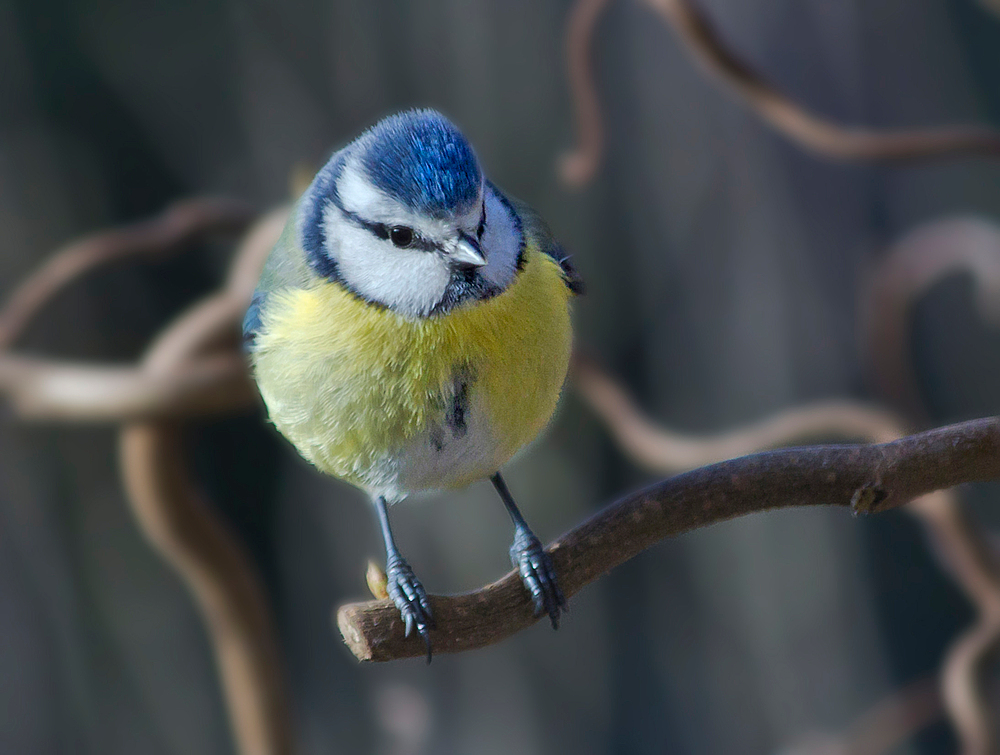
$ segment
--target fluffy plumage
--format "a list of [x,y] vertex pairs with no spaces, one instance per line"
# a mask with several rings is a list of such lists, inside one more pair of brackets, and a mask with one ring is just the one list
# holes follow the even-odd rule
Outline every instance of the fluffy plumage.
[[[273,422],[307,459],[321,470],[393,501],[418,490],[459,487],[492,474],[544,427],[555,408],[568,365],[571,333],[567,305],[569,293],[557,263],[531,245],[526,248],[524,269],[504,292],[483,301],[457,308],[445,317],[409,318],[359,300],[336,283],[322,282],[307,288],[288,289],[270,297],[253,354],[258,383]],[[448,415],[457,390],[468,394],[464,433],[449,427]]]
[[511,553],[539,610],[548,611],[554,626],[564,603],[547,555],[522,518],[499,474],[500,467],[545,426],[555,409],[568,367],[571,345],[569,300],[581,285],[566,255],[538,216],[485,180],[472,148],[452,124],[434,111],[409,111],[380,122],[330,159],[295,207],[284,232],[268,260],[243,325],[257,382],[272,422],[305,458],[322,470],[366,490],[376,503],[386,542],[390,593],[410,628],[415,625],[426,640],[431,619],[426,594],[394,546],[384,505],[417,491],[458,487],[491,476],[515,523],[516,537]]

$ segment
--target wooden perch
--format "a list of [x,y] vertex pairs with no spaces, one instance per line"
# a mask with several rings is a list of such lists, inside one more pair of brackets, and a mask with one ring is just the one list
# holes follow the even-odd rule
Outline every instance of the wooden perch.
[[[577,392],[605,423],[621,451],[641,467],[660,474],[671,474],[777,446],[832,436],[886,443],[906,435],[903,421],[884,410],[845,400],[798,407],[775,414],[750,426],[707,437],[691,437],[660,426],[644,415],[622,385],[589,359],[576,354],[572,371]],[[967,517],[954,490],[939,490],[912,500],[906,510],[920,520],[934,546],[931,552],[976,608],[977,620],[950,645],[941,667],[943,703],[962,746],[962,755],[988,755],[993,752],[994,731],[984,692],[982,670],[1000,642],[1000,576],[996,559],[978,529]],[[904,256],[916,265],[890,264],[893,275],[875,274],[881,295],[866,308],[862,321],[874,332],[882,332],[881,345],[885,353],[899,357],[906,353],[897,341],[907,341],[904,312],[909,311],[910,298],[915,289],[929,284],[933,255]],[[963,255],[959,260],[978,259],[984,264],[970,268],[977,272],[984,310],[994,298],[987,294],[996,288],[983,257]],[[884,328],[873,320],[886,315],[885,300],[896,304],[887,308],[896,327]],[[891,369],[898,366],[892,359],[873,361]],[[940,253],[944,260],[955,257],[952,250]],[[844,744],[843,753],[856,751]],[[882,751],[862,748],[861,753]]]
[[[987,418],[945,427],[882,444],[817,446],[759,453],[683,473],[620,499],[556,541],[549,549],[567,597],[665,537],[754,512],[786,507],[828,504],[850,506],[857,513],[892,509],[931,491],[1000,477],[1000,418]],[[513,571],[500,580],[477,591],[462,595],[430,598],[438,627],[430,633],[436,652],[462,652],[496,643],[535,623],[531,603],[517,575]],[[390,600],[345,605],[338,611],[337,622],[350,649],[360,660],[381,661],[422,655],[426,650],[418,637],[404,639],[402,622]]]

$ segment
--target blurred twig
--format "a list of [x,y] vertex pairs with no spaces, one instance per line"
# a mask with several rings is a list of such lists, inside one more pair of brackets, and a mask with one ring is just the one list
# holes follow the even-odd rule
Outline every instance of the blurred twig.
[[[203,613],[213,646],[235,738],[242,755],[288,755],[292,750],[292,734],[282,671],[269,609],[249,558],[198,488],[189,471],[179,421],[186,417],[247,409],[257,400],[238,346],[238,327],[265,259],[288,215],[283,209],[258,222],[241,245],[224,288],[191,308],[158,337],[139,366],[114,368],[20,357],[0,349],[0,392],[8,395],[21,418],[126,422],[121,439],[122,470],[134,514],[147,537],[186,582]],[[68,248],[34,274],[0,314],[5,347],[12,344],[37,310],[72,278],[99,264],[123,257],[164,253],[198,234],[229,223],[246,225],[247,217],[226,214],[236,205],[193,202],[179,204],[159,218],[102,234]]]
[[[192,307],[161,335],[155,363],[119,367],[21,356],[0,348],[0,391],[24,419],[83,422],[117,422],[156,417],[180,418],[217,415],[246,408],[257,401],[257,393],[248,377],[245,361],[238,348],[238,322],[245,310],[265,258],[279,234],[288,211],[278,210],[265,217],[246,238],[233,264],[225,288]],[[27,281],[33,290],[46,292],[44,296],[31,297],[32,306],[26,309],[18,303],[30,300],[16,291],[0,315],[0,322],[20,323],[5,333],[9,344],[15,341],[36,311],[69,280],[60,272],[49,278],[42,271],[63,269],[47,263]],[[75,266],[78,274],[101,262],[128,256],[130,248],[122,239],[136,240],[135,254],[163,253],[178,246],[175,235],[158,235],[164,246],[154,248],[148,234],[124,235],[112,231],[96,236],[88,243],[90,264]],[[187,344],[193,339],[216,349],[191,354]],[[115,248],[115,254],[105,254],[94,239],[105,239]],[[149,221],[138,227],[156,228],[156,222]]]
[[121,467],[132,510],[146,537],[186,582],[201,610],[213,647],[234,736],[241,755],[290,755],[293,749],[285,686],[271,613],[254,569],[242,547],[191,479],[180,427],[169,420],[127,426],[121,432]]
[[577,0],[571,11],[568,23],[566,45],[567,69],[574,108],[577,137],[577,144],[574,149],[561,157],[558,170],[560,177],[566,185],[577,187],[590,181],[598,168],[603,147],[603,125],[600,112],[600,105],[590,60],[594,30],[608,0]]
[[[965,154],[995,154],[1000,152],[1000,133],[985,127],[968,125],[889,131],[839,124],[812,112],[774,87],[728,46],[711,21],[697,6],[695,0],[642,0],[672,27],[693,57],[710,73],[778,132],[816,154],[833,159],[856,161],[902,161]],[[575,99],[579,143],[570,162],[560,163],[560,174],[568,185],[577,186],[587,182],[595,173],[600,160],[603,127],[586,48],[591,38],[596,15],[591,6],[600,5],[594,0],[577,0],[577,7],[571,15],[569,28],[571,92]]]
[[792,745],[782,748],[781,752],[787,755],[883,755],[890,752],[940,717],[941,705],[937,680],[932,677],[926,677],[897,690],[890,696],[880,701],[862,715],[843,733],[836,735],[813,732]]
[[[861,317],[866,363],[871,365],[876,386],[884,397],[926,423],[928,415],[913,368],[910,350],[910,318],[917,300],[937,282],[956,272],[969,272],[973,277],[979,311],[986,319],[997,323],[1000,306],[1000,228],[986,220],[959,216],[929,223],[906,235],[878,262],[862,295]],[[965,755],[986,755],[994,751],[996,736],[979,675],[986,660],[1000,644],[1000,579],[994,554],[959,506],[924,501],[915,503],[912,510],[924,520],[940,558],[962,586],[977,610],[977,621],[953,643],[947,654],[942,673],[943,696],[951,719],[959,735]]]
[[[851,506],[854,511],[880,511],[899,506],[918,496],[965,482],[993,479],[1000,476],[1000,418],[988,418],[939,429],[887,443],[849,446],[820,446],[765,452],[689,471],[620,499],[556,541],[549,549],[567,597],[665,537],[749,513],[783,507],[825,504]],[[485,646],[499,641],[536,622],[530,602],[517,574],[512,572],[499,581],[477,591],[462,596],[430,598],[439,628],[430,635],[438,652],[456,652]],[[359,659],[380,661],[422,655],[422,645],[413,638],[405,639],[398,613],[388,600],[343,606],[338,613],[338,623],[348,645]]]
[[895,243],[878,262],[862,292],[862,340],[867,364],[871,367],[876,387],[885,400],[895,403],[909,415],[926,423],[927,411],[915,376],[910,348],[909,325],[915,304],[933,285],[951,274],[966,272],[973,277],[979,311],[989,322],[1000,322],[1000,228],[995,223],[975,217],[955,217],[930,222],[909,233]]
[[[286,755],[292,752],[292,737],[283,675],[271,614],[251,561],[194,482],[189,471],[180,427],[170,419],[125,425],[121,435],[122,471],[134,512],[148,538],[184,579],[199,603],[210,631],[234,733],[243,755]],[[175,374],[227,331],[235,335],[253,290],[249,269],[258,270],[276,235],[274,227],[284,220],[281,214],[258,225],[238,253],[228,285],[183,316],[155,342],[142,362],[149,374]]]
[[46,262],[17,287],[0,312],[0,349],[9,348],[42,307],[62,288],[92,268],[125,258],[166,256],[211,233],[224,232],[232,233],[243,230],[254,216],[245,203],[219,198],[195,198],[176,203],[158,216],[92,235],[71,243],[51,256]]
[[717,435],[700,437],[679,433],[655,424],[644,415],[621,385],[589,359],[575,353],[573,367],[573,383],[576,390],[605,423],[622,451],[640,466],[657,473],[670,474],[763,450],[813,440],[863,439],[878,442],[887,442],[905,435],[902,424],[890,413],[872,406],[846,400],[831,401],[781,412],[745,428],[728,431]]
[[245,408],[257,398],[247,378],[244,358],[235,352],[213,354],[194,360],[175,374],[151,374],[138,367],[109,367],[11,355],[0,352],[0,391],[22,419],[73,422],[117,422],[142,418],[168,416],[176,418],[217,415]]
[[209,355],[191,362],[175,373],[153,374],[136,366],[112,366],[20,356],[8,351],[43,307],[69,283],[98,266],[125,258],[167,256],[211,233],[234,232],[244,229],[253,217],[246,205],[229,199],[197,198],[176,203],[157,217],[92,235],[70,244],[54,254],[13,291],[0,313],[0,394],[6,396],[20,416],[24,419],[79,422],[112,421],[168,415],[176,418],[224,413],[251,404],[256,394],[247,380],[244,360],[235,350]]
[[[645,417],[622,387],[593,363],[578,357],[574,364],[575,385],[584,399],[603,419],[625,453],[643,467],[658,473],[671,473],[768,448],[820,437],[840,436],[884,443],[906,435],[905,425],[892,414],[854,402],[843,401],[796,408],[768,418],[755,425],[709,438],[692,438],[655,425]],[[907,509],[922,522],[941,562],[976,608],[978,620],[949,650],[944,665],[942,684],[944,702],[967,755],[986,755],[992,740],[990,721],[981,696],[978,668],[1000,639],[1000,575],[993,557],[980,536],[966,518],[954,491],[941,490],[914,500]]]
[[941,701],[936,680],[928,677],[907,685],[873,707],[851,725],[843,738],[845,755],[880,755],[891,751],[916,733],[938,719],[941,711]]
[[941,689],[946,709],[960,741],[962,755],[993,755],[996,738],[991,714],[985,698],[980,677],[983,666],[1000,641],[1000,592],[994,559],[983,543],[980,535],[967,519],[962,508],[939,500],[925,500],[912,504],[913,510],[924,522],[941,561],[962,587],[976,608],[977,620],[950,645],[942,665]]
[[1000,16],[1000,0],[978,0],[978,5],[985,10],[997,16]]

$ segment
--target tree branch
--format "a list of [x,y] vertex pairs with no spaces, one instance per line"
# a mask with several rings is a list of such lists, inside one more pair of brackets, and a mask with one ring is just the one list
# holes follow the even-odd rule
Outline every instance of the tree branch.
[[156,338],[139,365],[117,367],[26,358],[5,351],[45,302],[70,281],[97,265],[123,257],[164,253],[201,233],[226,226],[241,227],[249,221],[233,202],[195,200],[181,203],[157,218],[95,235],[56,254],[16,290],[0,317],[0,393],[8,396],[21,419],[72,421],[113,421],[126,423],[121,433],[121,465],[130,506],[145,536],[184,581],[200,607],[213,648],[235,740],[242,755],[287,755],[293,751],[292,732],[276,635],[264,593],[248,555],[199,489],[189,469],[180,422],[187,418],[244,410],[257,400],[257,393],[248,378],[245,360],[238,347],[238,328],[260,270],[287,217],[287,209],[277,210],[256,223],[239,247],[224,288],[188,309]]
[[95,267],[129,257],[160,257],[179,250],[210,233],[243,231],[253,218],[253,213],[245,203],[223,198],[194,198],[175,203],[158,216],[94,234],[73,242],[55,253],[16,288],[0,312],[0,349],[10,347],[40,310],[51,298],[69,283]]
[[0,353],[0,395],[6,396],[19,419],[33,421],[86,422],[117,422],[160,417],[182,418],[215,416],[247,409],[258,400],[256,391],[248,379],[245,358],[233,351],[203,357],[186,364],[174,373],[154,374],[134,366],[115,367],[23,357]]
[[991,129],[979,126],[946,126],[934,128],[882,132],[868,128],[843,126],[811,112],[779,91],[730,50],[708,17],[690,0],[644,0],[647,4],[669,22],[695,58],[775,129],[802,146],[826,157],[845,160],[894,161],[973,153],[995,154],[1000,152],[1000,134]]
[[594,31],[608,0],[578,0],[571,10],[567,28],[566,43],[567,69],[574,110],[577,135],[577,145],[561,157],[558,166],[558,174],[565,185],[572,187],[579,187],[589,182],[597,171],[603,148],[604,135],[599,100],[590,60]]
[[233,733],[241,755],[290,755],[294,751],[283,669],[270,609],[253,565],[243,546],[217,514],[191,476],[180,426],[168,421],[127,425],[120,435],[121,467],[131,509],[146,538],[183,580],[200,608],[213,649]]
[[[570,596],[603,574],[666,537],[750,513],[778,508],[825,504],[851,506],[856,513],[891,509],[932,491],[964,483],[1000,477],[1000,417],[962,423],[882,444],[807,447],[759,453],[687,472],[627,496],[602,510],[549,547],[564,592]],[[513,571],[500,580],[468,595],[430,598],[439,629],[430,633],[437,652],[460,652],[496,643],[534,623],[530,600]],[[403,625],[389,600],[343,606],[338,613],[338,624],[349,647],[359,659],[377,661],[423,655],[420,638],[403,639]]]
[[[211,639],[233,733],[241,755],[289,755],[295,750],[283,670],[272,614],[253,564],[241,543],[217,514],[192,476],[183,442],[182,428],[174,421],[162,419],[125,425],[121,432],[121,467],[130,505],[143,533],[186,584],[199,605]],[[249,302],[256,276],[287,215],[279,210],[256,224],[235,257],[226,286],[178,318],[149,348],[142,362],[143,371],[154,378],[186,372],[207,349],[218,346],[219,339],[234,334]],[[250,386],[241,354],[243,384]]]
[[590,359],[574,352],[572,371],[572,384],[575,390],[606,425],[621,451],[640,467],[658,474],[671,474],[767,449],[812,441],[847,440],[863,440],[871,442],[887,442],[905,435],[902,422],[889,412],[874,406],[851,400],[832,400],[782,411],[747,426],[714,435],[697,436],[677,432],[651,421],[639,408],[621,385]]
[[936,283],[950,275],[966,273],[973,277],[977,307],[984,319],[995,324],[1000,323],[1000,226],[986,219],[974,217],[950,217],[926,223],[911,231],[894,243],[879,261],[862,291],[860,317],[866,363],[870,366],[875,386],[883,398],[894,403],[909,415],[927,423],[928,415],[913,368],[910,345],[910,321],[915,303]]
[[[850,161],[904,161],[967,154],[1000,154],[1000,133],[984,126],[958,125],[890,131],[840,124],[812,112],[780,91],[756,72],[753,67],[730,49],[707,15],[701,11],[693,0],[643,0],[647,5],[661,16],[674,30],[691,55],[703,69],[732,92],[774,129],[806,149],[826,158]],[[603,125],[588,55],[594,27],[603,3],[598,0],[577,0],[569,20],[567,35],[570,87],[574,101],[578,146],[559,161],[559,174],[566,186],[579,187],[588,182],[598,170],[603,146]]]
[[[238,325],[246,309],[260,270],[288,215],[285,207],[265,215],[250,230],[237,251],[225,287],[192,306],[165,329],[150,348],[150,357],[141,365],[115,366],[20,356],[4,350],[3,338],[13,343],[37,309],[71,279],[63,278],[66,266],[47,262],[20,287],[0,314],[0,322],[9,323],[5,331],[0,326],[0,395],[7,397],[20,418],[33,421],[118,422],[167,417],[175,419],[211,416],[248,409],[260,399],[249,378],[245,360],[238,346]],[[229,206],[220,200],[190,200],[155,219],[138,223],[129,230],[104,232],[56,254],[55,259],[69,259],[77,276],[100,262],[152,251],[165,252],[164,244],[179,244],[178,235],[192,234],[194,228],[203,231],[208,220],[219,221]],[[85,250],[86,265],[81,263],[73,250]],[[114,254],[99,245],[101,240],[109,244]]]

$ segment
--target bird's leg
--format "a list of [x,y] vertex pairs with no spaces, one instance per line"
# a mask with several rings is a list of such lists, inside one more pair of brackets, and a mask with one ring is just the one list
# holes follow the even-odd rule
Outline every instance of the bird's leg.
[[415,627],[427,646],[427,663],[431,661],[431,646],[428,629],[435,627],[427,594],[422,585],[396,547],[390,527],[386,499],[382,496],[377,496],[372,499],[378,515],[386,551],[386,565],[387,591],[405,622],[405,636],[409,637]]
[[515,526],[514,540],[509,552],[513,566],[518,570],[523,583],[530,593],[533,601],[536,616],[547,613],[554,629],[557,629],[561,610],[566,609],[566,600],[559,586],[551,559],[540,541],[530,529],[517,507],[502,477],[498,471],[490,479],[502,499]]

